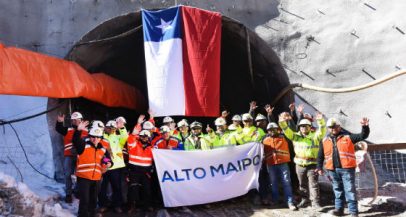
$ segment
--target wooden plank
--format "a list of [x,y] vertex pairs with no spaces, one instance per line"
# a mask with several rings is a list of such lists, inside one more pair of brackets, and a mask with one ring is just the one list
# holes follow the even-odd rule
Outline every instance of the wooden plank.
[[368,144],[368,151],[376,151],[393,150],[402,149],[406,149],[406,143],[389,143],[385,144]]

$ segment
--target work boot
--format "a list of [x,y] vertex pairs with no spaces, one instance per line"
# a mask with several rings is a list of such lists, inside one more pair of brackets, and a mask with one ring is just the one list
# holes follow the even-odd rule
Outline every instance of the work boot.
[[68,203],[72,203],[73,202],[73,198],[71,194],[67,194],[65,198],[65,202]]
[[289,203],[288,206],[289,209],[293,211],[297,211],[298,209],[293,203]]
[[313,204],[312,202],[312,209],[319,212],[323,209],[319,203],[314,202]]
[[302,198],[300,202],[297,206],[297,207],[302,208],[306,207],[310,204],[310,200],[306,198]]
[[333,210],[329,213],[335,216],[343,216],[344,214],[344,213],[343,209],[335,209]]
[[114,210],[114,212],[119,214],[123,213],[123,210],[119,207],[115,207]]

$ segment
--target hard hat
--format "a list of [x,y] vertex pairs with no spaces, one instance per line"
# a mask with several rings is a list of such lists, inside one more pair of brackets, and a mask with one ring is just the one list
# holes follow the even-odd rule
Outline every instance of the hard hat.
[[241,121],[242,120],[240,115],[236,114],[238,115],[234,115],[232,118],[232,121]]
[[121,116],[119,117],[118,117],[114,120],[117,122],[121,121],[125,123],[127,123],[125,118]]
[[258,114],[255,119],[255,121],[266,120],[268,119],[263,115],[261,114]]
[[252,116],[248,113],[246,113],[242,115],[242,121],[251,120],[253,120]]
[[139,134],[139,136],[144,136],[151,137],[151,133],[147,130],[142,130]]
[[90,128],[99,127],[100,128],[104,128],[105,126],[103,122],[98,120],[94,120],[94,122],[93,120],[90,126]]
[[170,132],[170,128],[167,126],[165,125],[160,127],[160,132],[163,133],[169,133]]
[[194,121],[195,122],[191,123],[190,127],[193,128],[202,128],[202,124],[200,122]]
[[154,129],[154,125],[149,121],[145,121],[142,125],[142,129],[146,130],[150,130]]
[[188,124],[187,121],[184,119],[183,119],[177,123],[178,128],[179,127],[186,126],[187,128]]
[[307,119],[304,119],[300,120],[300,121],[298,125],[299,126],[307,125],[312,126],[311,122]]
[[116,121],[112,120],[111,120],[106,123],[106,127],[115,128],[117,128],[117,124]]
[[215,125],[217,126],[221,126],[226,125],[226,120],[224,118],[220,117],[215,120]]
[[97,127],[92,127],[89,132],[90,137],[91,136],[98,137],[102,137],[103,135],[103,128]]
[[272,122],[268,124],[266,129],[268,130],[271,129],[275,129],[276,127],[276,129],[280,127],[274,122]]
[[329,118],[327,122],[326,127],[330,127],[339,126],[342,124],[335,118]]
[[230,124],[228,128],[228,130],[233,131],[237,130],[237,128],[234,124]]
[[73,112],[71,116],[71,120],[79,119],[83,119],[83,117],[81,113],[77,112]]
[[163,122],[164,124],[174,122],[174,121],[171,117],[167,116],[168,117],[164,117]]

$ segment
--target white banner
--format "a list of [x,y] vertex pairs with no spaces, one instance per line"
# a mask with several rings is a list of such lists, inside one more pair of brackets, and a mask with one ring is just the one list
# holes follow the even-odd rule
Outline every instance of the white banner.
[[206,151],[178,151],[159,149],[154,149],[153,154],[156,167],[164,201],[165,207],[172,207],[202,204],[224,200],[245,194],[251,189],[258,189],[258,178],[262,160],[263,150],[263,146],[259,143],[246,143],[248,144],[237,146],[227,147]]

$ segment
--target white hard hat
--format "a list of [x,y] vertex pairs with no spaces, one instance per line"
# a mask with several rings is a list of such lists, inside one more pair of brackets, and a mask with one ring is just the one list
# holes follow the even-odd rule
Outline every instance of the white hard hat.
[[272,129],[279,128],[279,126],[274,122],[272,122],[267,125],[267,130]]
[[237,128],[234,124],[230,124],[228,128],[228,130],[233,131],[237,130]]
[[106,127],[115,128],[117,128],[117,124],[116,121],[112,120],[111,120],[106,123]]
[[220,117],[215,120],[215,125],[217,126],[221,126],[226,125],[226,120],[224,118]]
[[142,130],[139,134],[139,136],[146,136],[151,137],[151,133],[147,130]]
[[119,117],[118,117],[114,120],[117,122],[121,121],[125,123],[127,123],[125,118],[121,116]]
[[184,119],[183,119],[177,123],[178,128],[179,127],[186,126],[187,128],[188,124],[187,121]]
[[263,115],[261,114],[258,114],[255,119],[255,121],[266,120],[268,119]]
[[171,131],[169,127],[165,125],[160,127],[160,132],[163,133],[169,133]]
[[83,117],[81,113],[77,112],[73,112],[71,116],[71,120],[79,119],[83,119]]
[[202,124],[200,122],[194,121],[195,122],[191,123],[190,127],[193,128],[202,128]]
[[167,116],[168,117],[164,117],[163,122],[164,124],[174,122],[174,121],[171,117]]
[[97,127],[92,127],[89,132],[90,137],[91,136],[98,137],[102,137],[103,135],[103,128]]
[[246,113],[242,115],[242,121],[249,120],[253,120],[252,116],[248,113]]
[[241,121],[242,120],[240,115],[236,114],[238,115],[234,115],[232,118],[232,121]]
[[146,130],[150,130],[154,129],[154,125],[149,121],[145,121],[142,125],[142,129]]
[[103,122],[98,120],[93,120],[95,121],[92,121],[90,128],[99,127],[100,128],[104,128],[105,126]]
[[327,122],[326,127],[328,127],[341,126],[341,124],[338,119],[334,118],[329,118]]
[[312,126],[311,122],[307,119],[304,119],[300,120],[300,121],[298,125],[299,126],[307,125]]

